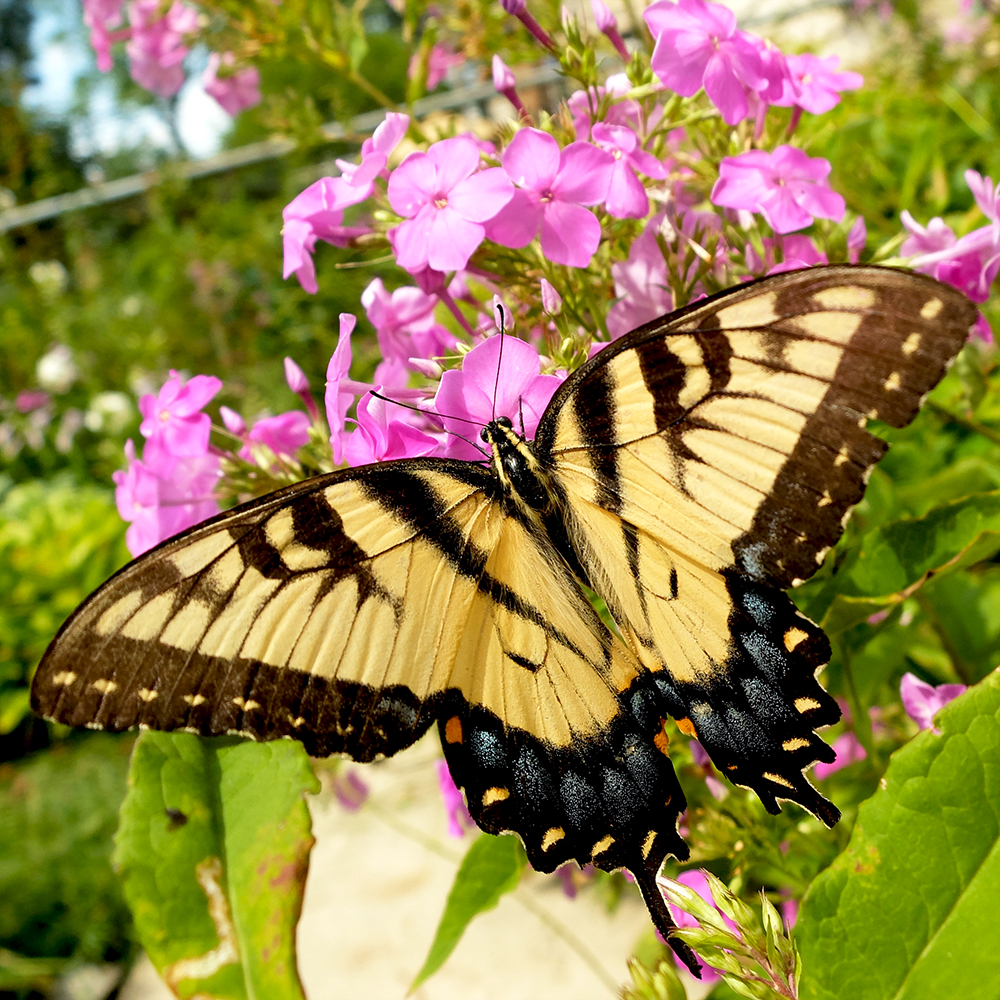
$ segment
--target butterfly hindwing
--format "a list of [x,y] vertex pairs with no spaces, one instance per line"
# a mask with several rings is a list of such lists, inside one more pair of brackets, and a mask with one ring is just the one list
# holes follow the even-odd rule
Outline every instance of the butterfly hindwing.
[[832,267],[787,273],[727,292],[640,328],[601,352],[562,385],[539,426],[535,449],[570,502],[571,537],[592,585],[607,601],[642,664],[652,671],[682,724],[698,735],[725,774],[754,788],[772,811],[777,797],[792,798],[832,823],[838,814],[802,777],[803,766],[832,756],[814,730],[840,717],[835,704],[813,678],[830,653],[823,631],[797,613],[782,590],[810,576],[839,536],[886,444],[864,429],[869,417],[903,427],[969,335],[976,309],[960,293],[920,276],[881,268]]

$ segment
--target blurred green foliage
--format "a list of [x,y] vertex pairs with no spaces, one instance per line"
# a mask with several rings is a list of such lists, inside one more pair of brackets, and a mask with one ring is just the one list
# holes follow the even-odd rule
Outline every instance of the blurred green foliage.
[[44,988],[44,973],[26,985],[23,970],[3,950],[31,958],[48,957],[65,960],[48,966],[50,976],[77,963],[119,962],[129,958],[133,952],[131,921],[119,882],[110,865],[112,842],[118,819],[118,807],[124,796],[132,737],[82,733],[24,761],[0,765],[0,936],[0,994],[7,996],[30,987]]

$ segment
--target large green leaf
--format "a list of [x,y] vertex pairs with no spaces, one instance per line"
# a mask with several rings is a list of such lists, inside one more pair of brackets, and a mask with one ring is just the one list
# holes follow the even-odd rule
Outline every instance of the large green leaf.
[[432,944],[424,964],[411,986],[411,992],[437,971],[444,963],[458,943],[467,926],[476,915],[494,908],[502,896],[516,887],[526,863],[526,857],[520,840],[513,835],[494,836],[483,834],[474,841],[458,870]]
[[121,814],[115,856],[140,939],[161,976],[180,998],[203,994],[222,1000],[303,1000],[295,962],[295,933],[313,838],[304,793],[319,789],[301,744],[286,740],[260,744],[226,739],[204,739],[194,735],[145,732],[137,742],[129,775],[129,789]]
[[855,554],[837,573],[823,581],[801,604],[808,613],[818,619],[829,634],[837,635],[888,605],[898,604],[934,575],[950,572],[992,556],[1000,549],[1000,490],[971,496],[938,506],[922,517],[903,519],[884,524],[864,535],[854,550]]
[[941,732],[924,731],[893,756],[879,791],[861,807],[849,846],[814,882],[806,896],[796,930],[803,962],[801,1000],[918,1000],[959,997],[963,1000],[995,1000],[1000,994],[1000,952],[997,935],[997,911],[1000,900],[1000,670],[942,710],[935,721]]

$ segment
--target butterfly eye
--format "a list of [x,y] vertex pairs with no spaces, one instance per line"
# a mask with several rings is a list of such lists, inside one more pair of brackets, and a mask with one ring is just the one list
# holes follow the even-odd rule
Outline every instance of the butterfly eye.
[[512,422],[510,418],[506,416],[500,416],[496,419],[496,423],[500,426],[506,428],[512,428]]
[[480,433],[481,440],[488,443],[489,438],[488,431],[488,427],[483,427]]

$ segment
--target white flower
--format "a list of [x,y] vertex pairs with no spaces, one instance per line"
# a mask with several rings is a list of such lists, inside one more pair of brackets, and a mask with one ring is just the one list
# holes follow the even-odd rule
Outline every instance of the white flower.
[[36,366],[36,377],[39,385],[46,390],[58,394],[66,392],[79,377],[79,372],[68,347],[60,344],[55,346],[39,359]]

